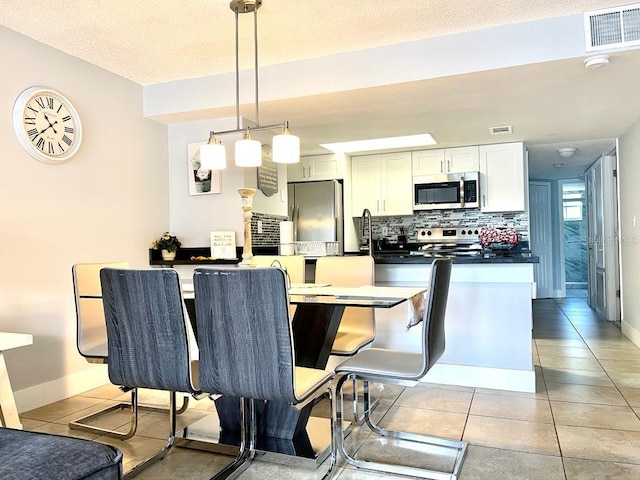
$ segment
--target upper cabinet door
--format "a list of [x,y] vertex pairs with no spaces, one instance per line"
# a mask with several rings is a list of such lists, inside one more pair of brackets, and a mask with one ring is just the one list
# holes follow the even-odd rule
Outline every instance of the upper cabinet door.
[[382,177],[381,190],[381,195],[382,207],[380,215],[413,215],[413,187],[411,171],[411,167],[412,157],[409,151],[400,153],[381,154],[380,157]]
[[472,146],[468,147],[462,147],[430,150],[416,151],[412,152],[412,176],[432,175],[452,173],[456,173],[475,172],[479,170],[479,153],[478,146]]
[[527,176],[524,152],[524,146],[522,142],[479,146],[480,160],[480,184],[481,212],[524,212],[526,205],[526,188]]
[[359,217],[364,209],[368,208],[373,216],[406,215],[413,215],[413,192],[411,172],[411,152],[402,152],[400,153],[365,155],[352,158],[352,216]]
[[380,193],[381,177],[382,179],[379,154],[352,157],[352,216],[356,217],[360,217],[364,209],[368,208],[372,215],[380,215],[381,208]]
[[344,165],[345,159],[344,154],[326,154],[322,155],[306,156],[300,157],[300,163],[287,165],[287,182],[313,181],[322,180],[340,179],[344,178]]
[[445,149],[437,149],[435,150],[427,150],[411,152],[412,160],[412,176],[426,175],[430,175],[446,173],[445,164]]
[[445,150],[445,164],[447,173],[456,173],[475,172],[479,171],[479,146],[470,146],[468,147],[450,148]]

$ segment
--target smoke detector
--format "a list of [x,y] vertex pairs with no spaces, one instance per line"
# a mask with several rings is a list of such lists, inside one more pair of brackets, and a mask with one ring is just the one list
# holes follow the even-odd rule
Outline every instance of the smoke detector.
[[574,155],[577,149],[574,147],[562,147],[557,150],[558,154],[562,157],[564,158],[568,158]]
[[585,68],[590,69],[594,69],[601,68],[607,66],[610,62],[608,55],[597,55],[588,58],[584,60]]

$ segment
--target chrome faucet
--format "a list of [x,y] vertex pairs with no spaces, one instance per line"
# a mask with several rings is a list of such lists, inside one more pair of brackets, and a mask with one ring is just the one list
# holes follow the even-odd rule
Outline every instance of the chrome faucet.
[[365,221],[369,220],[368,221],[368,247],[369,255],[372,256],[373,254],[372,226],[372,219],[370,210],[367,208],[365,208],[362,213],[361,222],[361,236],[363,240],[360,245],[367,245],[364,243],[365,233]]

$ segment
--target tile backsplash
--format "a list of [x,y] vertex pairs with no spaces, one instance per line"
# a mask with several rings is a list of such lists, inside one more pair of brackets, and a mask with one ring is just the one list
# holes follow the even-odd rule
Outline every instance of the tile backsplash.
[[[417,242],[416,233],[417,228],[440,227],[470,227],[474,228],[489,227],[501,228],[508,227],[514,227],[518,232],[520,240],[528,240],[529,221],[527,213],[483,213],[478,209],[470,209],[468,210],[442,210],[418,211],[412,216],[384,217],[374,217],[372,223],[372,232],[375,239],[385,238],[391,242],[395,242],[401,233],[400,229],[403,228],[408,242]],[[388,231],[386,235],[382,234],[384,226]]]

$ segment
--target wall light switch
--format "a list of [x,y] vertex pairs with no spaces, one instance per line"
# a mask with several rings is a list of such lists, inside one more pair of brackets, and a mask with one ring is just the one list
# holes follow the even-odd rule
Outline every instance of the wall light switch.
[[258,220],[257,223],[257,233],[261,234],[262,232],[263,234],[263,225],[261,220]]
[[389,232],[388,231],[388,227],[382,227],[382,234],[383,236],[387,236]]

